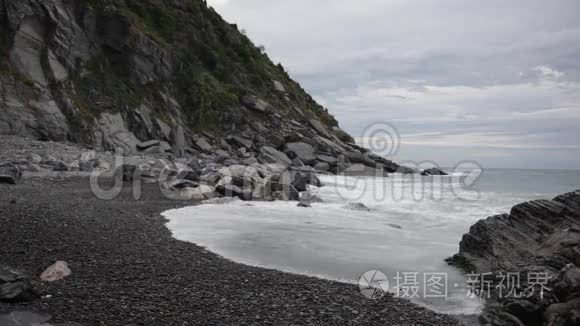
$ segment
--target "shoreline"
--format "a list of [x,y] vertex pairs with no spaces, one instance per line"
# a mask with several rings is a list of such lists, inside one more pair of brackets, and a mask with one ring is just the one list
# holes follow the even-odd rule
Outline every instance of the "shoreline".
[[278,325],[307,324],[407,325],[411,324],[460,325],[454,316],[441,315],[406,301],[387,296],[380,300],[372,301],[361,296],[357,286],[311,277],[244,265],[228,260],[194,244],[175,240],[166,225],[167,220],[159,214],[166,210],[191,205],[192,202],[172,201],[161,196],[156,184],[144,185],[140,201],[132,198],[130,188],[126,187],[118,198],[108,201],[99,200],[91,194],[87,177],[55,178],[26,178],[17,186],[0,185],[0,254],[3,264],[22,270],[34,280],[38,279],[39,272],[57,260],[67,261],[73,274],[62,281],[39,285],[44,295],[52,295],[51,299],[41,299],[26,305],[0,303],[0,313],[22,310],[50,313],[54,322],[69,322],[87,325],[252,325],[273,323]]

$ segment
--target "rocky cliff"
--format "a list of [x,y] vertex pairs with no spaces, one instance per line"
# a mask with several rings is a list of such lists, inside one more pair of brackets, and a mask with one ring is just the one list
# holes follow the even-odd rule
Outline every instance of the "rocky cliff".
[[322,155],[350,154],[356,164],[375,165],[376,159],[369,160],[364,151],[353,144],[353,139],[339,128],[335,119],[290,78],[282,66],[273,64],[261,47],[255,46],[236,26],[226,22],[202,0],[0,0],[0,133],[44,140],[69,141],[105,150],[128,153],[138,151],[141,143],[152,140],[169,146],[175,153],[182,154],[186,151],[212,151],[243,147],[249,152],[259,151],[264,145],[285,151],[284,143],[306,142],[315,152],[307,148],[311,166],[321,163],[320,168],[332,167],[335,160]]
[[[459,253],[450,259],[449,262],[470,272],[485,273],[492,273],[488,278],[493,284],[490,303],[482,316],[485,325],[580,325],[580,190],[573,192],[558,196],[552,200],[538,200],[520,204],[513,207],[510,213],[491,217],[477,222],[461,240]],[[497,294],[501,274],[516,273],[519,277],[518,287],[514,289],[523,296]],[[539,272],[549,277],[542,296],[538,292],[526,293],[531,285],[529,276]]]

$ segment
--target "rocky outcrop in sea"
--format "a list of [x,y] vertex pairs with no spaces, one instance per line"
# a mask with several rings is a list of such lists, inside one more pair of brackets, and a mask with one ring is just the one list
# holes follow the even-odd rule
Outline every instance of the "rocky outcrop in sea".
[[[480,291],[481,296],[490,300],[481,318],[484,325],[544,325],[557,326],[580,325],[580,189],[572,192],[558,196],[551,200],[536,200],[514,206],[509,214],[496,215],[477,222],[461,240],[459,253],[449,259],[450,263],[470,273],[477,273],[481,281],[487,282],[489,291]],[[480,277],[488,272],[486,281]],[[511,286],[506,288],[507,281],[512,281]]]

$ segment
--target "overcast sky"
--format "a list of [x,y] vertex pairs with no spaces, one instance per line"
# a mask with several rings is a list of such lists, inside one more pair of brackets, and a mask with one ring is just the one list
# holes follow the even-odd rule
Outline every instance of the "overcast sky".
[[463,160],[475,160],[485,167],[544,168],[580,168],[580,0],[490,0],[486,1],[446,0],[303,0],[282,1],[262,0],[208,0],[210,4],[229,22],[238,24],[256,44],[263,44],[272,60],[283,64],[293,77],[336,116],[342,127],[356,137],[362,136],[366,127],[378,122],[388,122],[399,130],[401,142],[397,160],[432,160],[443,166],[451,166]]

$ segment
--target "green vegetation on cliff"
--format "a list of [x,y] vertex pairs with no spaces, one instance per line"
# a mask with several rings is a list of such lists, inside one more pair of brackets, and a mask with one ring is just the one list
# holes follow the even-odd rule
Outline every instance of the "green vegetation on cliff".
[[[239,110],[241,98],[246,95],[256,95],[266,100],[283,115],[296,115],[291,106],[297,106],[309,116],[315,116],[329,126],[337,125],[336,121],[327,110],[315,102],[300,86],[290,78],[281,65],[276,65],[234,25],[227,23],[202,0],[85,0],[89,7],[101,14],[112,11],[124,17],[130,26],[129,33],[152,40],[159,48],[168,53],[172,62],[171,75],[148,86],[172,90],[181,104],[185,115],[190,120],[192,128],[212,127],[218,124],[224,113]],[[88,112],[101,110],[90,97],[100,95],[118,103],[113,104],[130,105],[133,100],[145,98],[151,101],[152,92],[142,92],[143,86],[122,73],[122,69],[108,69],[110,57],[103,57],[99,63],[100,70],[91,69],[91,73],[76,80],[78,100]],[[281,81],[288,94],[274,91],[273,80]]]

